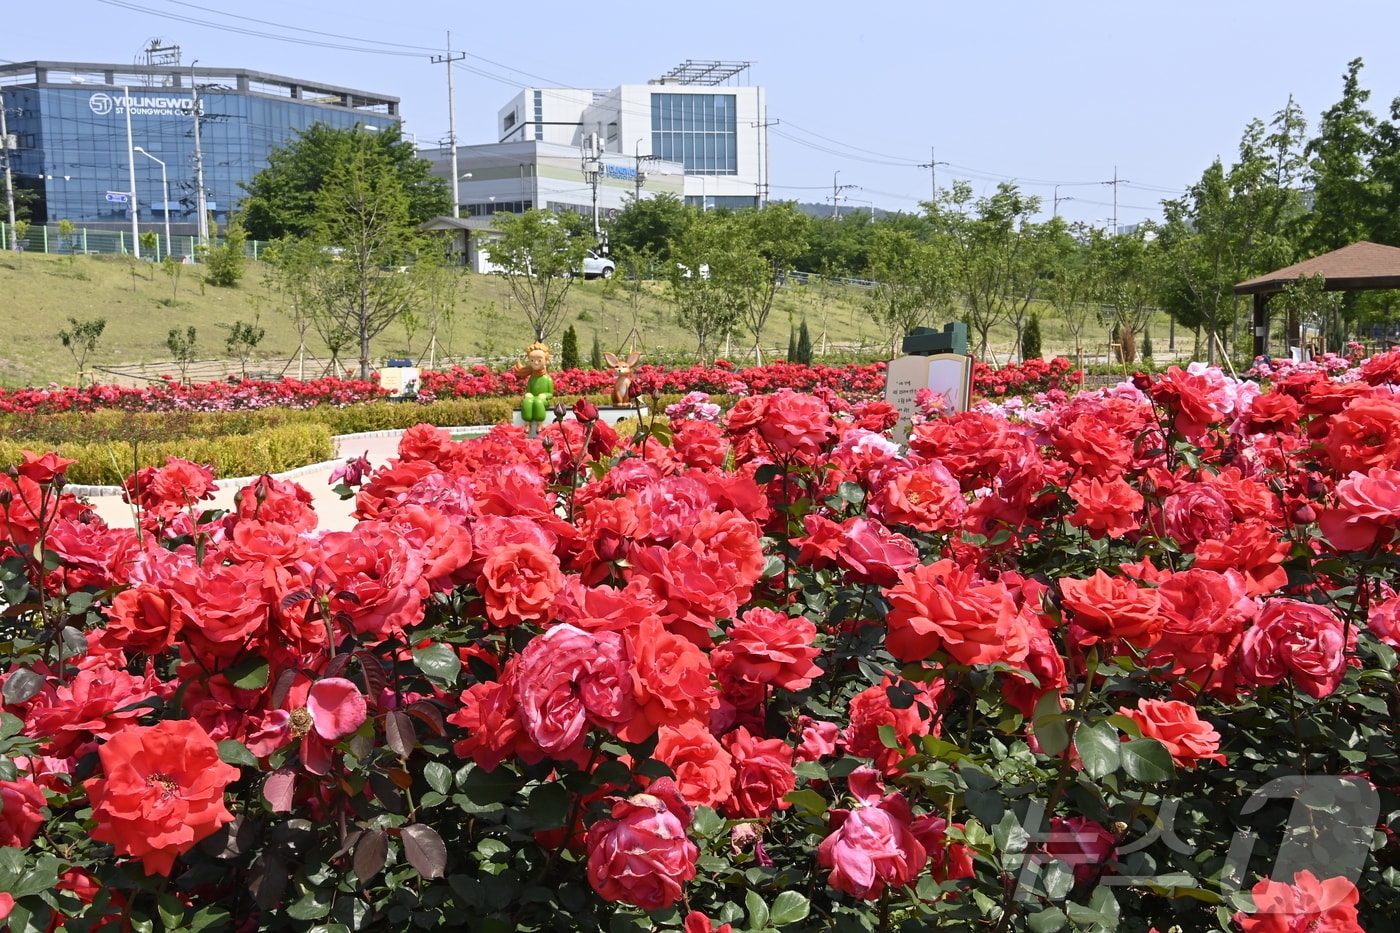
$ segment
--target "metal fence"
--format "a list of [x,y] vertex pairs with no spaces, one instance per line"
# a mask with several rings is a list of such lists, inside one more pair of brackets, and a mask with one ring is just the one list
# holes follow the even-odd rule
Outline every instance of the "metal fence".
[[[63,234],[58,224],[30,225],[19,242],[24,251],[63,255],[126,255],[135,253],[132,234],[129,230],[74,228],[71,233]],[[143,257],[161,261],[170,256],[182,262],[196,262],[199,250],[199,239],[194,236],[172,236],[168,238],[161,232],[148,230],[142,233],[155,234],[156,244],[154,254],[150,256],[144,247],[139,250]],[[268,246],[266,242],[248,240],[245,245],[245,254],[256,261]],[[0,242],[9,247],[11,243],[11,229],[8,224],[0,221]],[[222,238],[210,237],[209,246],[223,245]]]

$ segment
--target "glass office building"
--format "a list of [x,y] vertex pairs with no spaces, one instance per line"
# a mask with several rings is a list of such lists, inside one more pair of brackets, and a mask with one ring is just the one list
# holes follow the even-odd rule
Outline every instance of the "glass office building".
[[[196,121],[207,208],[222,223],[243,195],[240,185],[266,166],[270,153],[316,122],[344,129],[359,124],[381,130],[399,121],[399,99],[247,70],[50,62],[29,62],[0,66],[0,92],[7,114],[12,171],[16,188],[32,191],[31,219],[38,224],[67,220],[86,227],[130,225],[132,209],[143,226],[167,220],[187,231],[197,223]],[[131,165],[136,169],[133,193]]]

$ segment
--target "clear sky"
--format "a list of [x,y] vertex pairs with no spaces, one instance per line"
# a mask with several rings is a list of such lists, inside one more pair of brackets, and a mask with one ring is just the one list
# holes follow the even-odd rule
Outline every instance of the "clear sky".
[[1070,0],[1060,3],[1007,0],[844,0],[676,3],[534,0],[469,4],[442,0],[248,0],[226,5],[207,0],[71,0],[63,4],[15,5],[0,32],[0,60],[135,61],[153,36],[181,46],[184,64],[249,68],[400,97],[406,130],[422,144],[437,144],[449,131],[445,65],[430,62],[448,43],[468,56],[455,70],[458,139],[467,144],[494,141],[496,111],[523,86],[608,88],[655,79],[688,59],[752,62],[743,81],[767,90],[772,198],[830,203],[834,174],[847,189],[842,209],[915,210],[930,194],[932,161],[941,188],[956,178],[970,180],[979,196],[1008,179],[1042,200],[1048,217],[1057,184],[1062,217],[1106,226],[1115,209],[1121,224],[1159,216],[1159,200],[1181,194],[1218,156],[1230,163],[1249,120],[1271,118],[1293,95],[1314,130],[1322,112],[1340,99],[1347,63],[1360,56],[1371,112],[1385,118],[1400,90],[1400,0]]

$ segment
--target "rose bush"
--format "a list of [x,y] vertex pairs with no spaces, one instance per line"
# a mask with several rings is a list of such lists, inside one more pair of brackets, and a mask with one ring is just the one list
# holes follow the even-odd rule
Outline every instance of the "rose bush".
[[357,487],[355,531],[320,533],[304,489],[266,477],[248,486],[227,515],[201,511],[209,476],[178,461],[128,487],[146,516],[136,530],[107,527],[63,488],[62,462],[36,453],[0,480],[0,702],[0,916],[15,930],[85,929],[858,930],[1384,930],[1400,907],[1400,751],[1395,740],[1400,547],[1394,435],[1400,353],[1352,367],[1283,369],[1245,383],[1201,365],[1062,399],[1053,393],[917,423],[905,448],[889,441],[892,412],[842,385],[750,395],[717,422],[699,398],[619,439],[588,417],[546,426],[535,440],[506,425],[466,442],[424,425],[404,434],[397,459],[337,478]]

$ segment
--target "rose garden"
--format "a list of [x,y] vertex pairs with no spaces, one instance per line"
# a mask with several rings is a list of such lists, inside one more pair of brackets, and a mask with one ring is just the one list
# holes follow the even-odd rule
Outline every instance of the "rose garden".
[[[353,531],[320,531],[305,489],[267,475],[245,487],[229,513],[204,511],[214,472],[181,458],[140,467],[125,482],[139,527],[109,528],[66,488],[71,459],[31,448],[0,479],[0,699],[0,914],[14,931],[80,930],[906,930],[1343,931],[1388,929],[1400,908],[1400,751],[1395,742],[1400,605],[1400,353],[1257,368],[1240,379],[1198,364],[1089,390],[1062,361],[977,373],[972,410],[950,414],[929,397],[901,446],[879,367],[638,370],[631,388],[650,413],[614,430],[587,397],[605,389],[606,374],[555,373],[555,414],[534,438],[507,424],[465,439],[426,423],[404,432],[397,458],[371,469],[351,460],[338,473],[359,519]],[[177,412],[363,405],[372,383],[23,391],[0,397],[2,411],[32,417],[113,409]],[[415,406],[521,392],[519,377],[483,370],[425,374]]]

